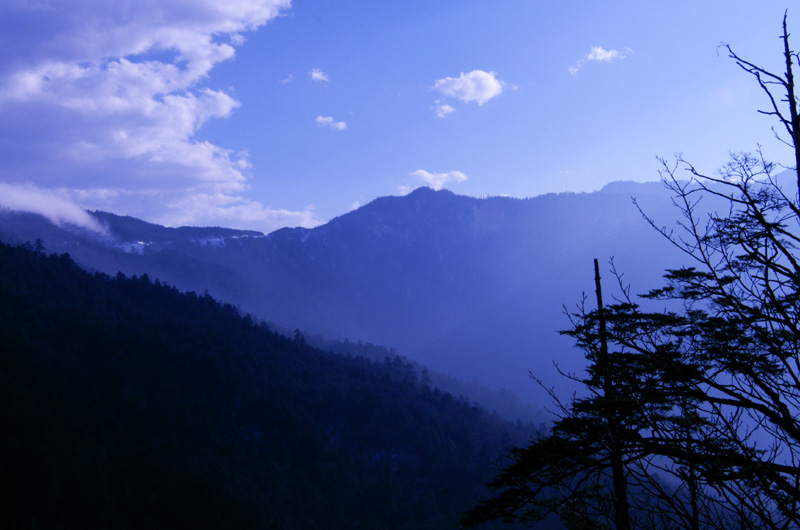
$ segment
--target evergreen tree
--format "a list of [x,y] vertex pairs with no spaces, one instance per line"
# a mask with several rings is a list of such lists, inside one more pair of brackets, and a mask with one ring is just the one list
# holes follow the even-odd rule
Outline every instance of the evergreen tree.
[[[686,256],[691,265],[666,270],[666,286],[648,292],[639,305],[623,287],[614,305],[576,312],[570,332],[589,360],[588,377],[582,381],[589,394],[566,405],[550,435],[514,452],[514,461],[492,484],[500,493],[468,514],[463,523],[473,526],[490,519],[533,520],[553,511],[572,528],[798,528],[800,524],[800,259],[800,176],[783,182],[777,168],[758,154],[735,154],[717,174],[705,175],[680,157],[673,166],[664,162],[663,178],[683,219],[675,232],[659,226],[653,219],[646,219]],[[763,113],[778,118],[781,132],[775,134],[793,149],[795,176],[800,165],[800,122],[793,70],[800,59],[791,49],[785,15],[782,36],[785,71],[777,75],[741,58],[727,45],[723,46],[737,65],[754,76],[771,104]],[[678,169],[685,169],[691,178],[686,183],[679,178]],[[714,211],[702,210],[709,203],[723,205]],[[625,484],[619,483],[620,462]],[[662,310],[649,310],[656,302]],[[626,508],[629,518],[618,516]]]

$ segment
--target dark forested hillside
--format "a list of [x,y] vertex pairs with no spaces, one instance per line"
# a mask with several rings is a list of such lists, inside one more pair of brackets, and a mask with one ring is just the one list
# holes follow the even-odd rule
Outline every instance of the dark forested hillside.
[[562,314],[563,306],[578,302],[582,291],[592,288],[591,260],[599,257],[604,264],[613,255],[636,293],[657,282],[664,267],[680,265],[630,201],[634,195],[659,224],[675,225],[669,197],[660,184],[617,183],[595,193],[547,195],[525,199],[502,197],[476,198],[423,188],[403,197],[383,197],[314,229],[288,228],[268,234],[214,228],[167,228],[98,211],[91,216],[108,230],[101,234],[67,224],[56,226],[43,217],[0,210],[0,241],[19,243],[40,238],[51,251],[69,252],[82,267],[108,273],[147,274],[184,290],[205,292],[288,329],[298,328],[333,339],[369,342],[395,348],[402,355],[449,376],[497,388],[509,388],[532,404],[547,405],[550,397],[528,378],[529,370],[548,381],[561,380],[552,362],[571,372],[583,368],[582,357],[558,331],[569,324]]
[[290,340],[206,295],[185,294],[143,276],[130,278],[86,273],[67,256],[2,245],[0,257],[0,528],[134,529],[145,528],[297,528],[309,529],[454,528],[460,514],[485,494],[483,484],[493,475],[492,459],[503,458],[505,448],[526,442],[533,428],[505,422],[464,401],[430,388],[409,364],[391,356],[379,364],[359,357],[336,355],[313,349],[300,337]]

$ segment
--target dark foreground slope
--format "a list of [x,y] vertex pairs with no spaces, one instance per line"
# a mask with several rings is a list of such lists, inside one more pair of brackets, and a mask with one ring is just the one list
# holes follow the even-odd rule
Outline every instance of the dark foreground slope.
[[143,277],[91,275],[78,268],[70,259],[2,245],[0,255],[0,528],[35,528],[301,528],[306,529],[453,528],[460,514],[485,494],[482,485],[494,474],[490,459],[502,457],[507,446],[523,444],[533,430],[488,416],[481,409],[425,386],[409,366],[395,358],[382,363],[325,353],[278,335],[207,296],[184,294]]

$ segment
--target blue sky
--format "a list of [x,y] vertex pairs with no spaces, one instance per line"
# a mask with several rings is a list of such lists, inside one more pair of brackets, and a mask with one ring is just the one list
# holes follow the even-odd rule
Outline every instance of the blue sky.
[[[716,0],[661,2],[619,1],[451,0],[428,1],[306,0],[161,0],[108,2],[104,0],[10,0],[0,8],[0,206],[44,213],[57,220],[86,221],[81,209],[101,209],[170,225],[217,225],[270,231],[283,226],[315,226],[380,196],[403,194],[420,185],[449,188],[460,194],[527,197],[552,192],[595,190],[614,180],[657,180],[658,157],[680,152],[700,169],[712,171],[726,161],[728,151],[752,150],[760,144],[768,157],[782,163],[791,155],[772,138],[772,120],[755,112],[768,104],[756,83],[717,47],[726,41],[742,56],[781,72],[781,20],[789,2]],[[790,27],[800,28],[800,9],[789,12]]]

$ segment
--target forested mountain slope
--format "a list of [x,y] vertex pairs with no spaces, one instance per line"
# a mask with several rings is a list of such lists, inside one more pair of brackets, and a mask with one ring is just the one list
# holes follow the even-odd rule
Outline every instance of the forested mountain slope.
[[486,493],[483,484],[493,475],[492,459],[502,458],[507,447],[524,443],[533,433],[533,427],[505,422],[473,405],[428,387],[411,367],[395,357],[378,364],[362,358],[330,354],[309,347],[302,338],[290,340],[206,295],[185,294],[147,278],[85,273],[69,258],[0,244],[0,527],[91,529],[190,528],[453,529],[460,514]]
[[552,384],[561,382],[552,364],[554,360],[567,370],[580,370],[583,356],[556,332],[569,326],[561,311],[579,301],[583,292],[593,290],[592,259],[598,258],[605,264],[612,255],[637,293],[657,285],[664,267],[679,265],[670,246],[645,222],[630,200],[633,195],[660,224],[675,225],[669,197],[659,184],[616,183],[594,193],[546,195],[522,200],[504,197],[474,198],[421,188],[404,197],[383,197],[314,229],[286,228],[267,235],[219,228],[167,228],[98,211],[91,214],[107,231],[98,233],[65,224],[57,226],[38,216],[0,211],[0,239],[18,243],[41,238],[49,251],[69,252],[82,266],[112,274],[147,274],[185,290],[203,291],[289,330],[297,328],[332,339],[369,342],[395,348],[402,355],[451,376],[500,388],[506,387],[542,407],[548,400],[528,378],[529,369]]

